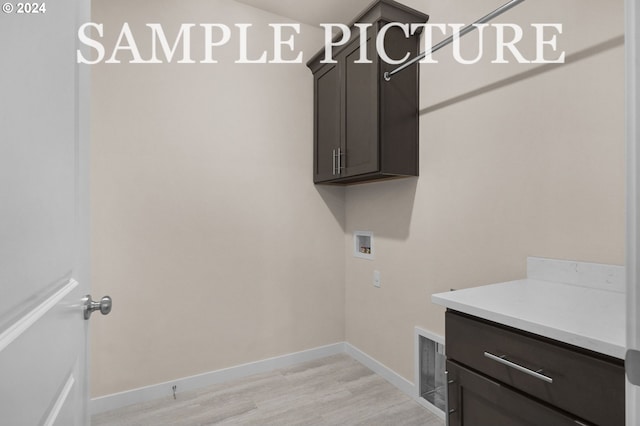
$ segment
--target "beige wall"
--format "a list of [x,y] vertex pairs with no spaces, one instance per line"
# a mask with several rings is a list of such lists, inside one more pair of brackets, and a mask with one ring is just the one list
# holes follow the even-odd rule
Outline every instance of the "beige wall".
[[[115,300],[111,316],[92,320],[92,392],[94,397],[328,344],[344,341],[344,205],[342,189],[316,188],[312,182],[312,77],[305,65],[237,65],[237,35],[219,54],[219,65],[93,65],[92,144],[92,271],[94,295],[110,294]],[[93,21],[103,23],[108,53],[124,21],[128,21],[146,58],[150,47],[144,23],[161,22],[171,40],[179,23],[254,23],[256,33],[250,44],[252,58],[258,49],[272,50],[272,34],[267,24],[290,21],[229,0],[152,1],[94,0]],[[309,58],[322,44],[322,31],[304,26],[295,43]],[[203,47],[199,36],[192,39],[194,59]]]
[[[622,264],[624,245],[624,132],[623,1],[555,1],[525,2],[498,22],[515,22],[524,26],[534,22],[563,22],[565,35],[559,38],[571,64],[544,68],[544,72],[519,81],[535,65],[489,65],[492,39],[487,38],[486,60],[475,66],[460,65],[451,60],[451,46],[436,54],[439,65],[421,65],[420,178],[353,186],[346,191],[346,340],[413,382],[413,330],[416,325],[443,335],[444,331],[444,310],[430,303],[430,294],[524,277],[526,256],[534,256]],[[407,4],[431,14],[431,22],[470,22],[504,2],[494,1],[406,0]],[[353,230],[374,231],[376,259],[372,262],[351,256]],[[517,82],[471,97],[462,96],[508,77],[516,77]],[[381,271],[382,288],[372,287],[373,270]],[[477,46],[477,34],[465,39],[466,47]],[[463,98],[443,108],[441,103],[459,96]],[[475,56],[474,48],[465,55]]]
[[[345,189],[312,185],[312,79],[305,65],[235,65],[237,45],[220,50],[220,65],[98,65],[93,67],[92,137],[93,293],[112,295],[115,308],[109,318],[92,320],[92,384],[94,397],[344,340],[350,342],[411,381],[413,377],[413,329],[415,325],[443,334],[443,310],[429,303],[431,293],[523,277],[528,255],[619,264],[623,263],[624,213],[622,1],[575,0],[566,2],[528,1],[501,20],[505,22],[563,22],[566,34],[559,39],[572,62],[535,71],[532,65],[490,65],[487,59],[474,67],[455,64],[446,50],[439,54],[440,65],[421,65],[420,178],[359,185]],[[253,52],[272,45],[267,23],[288,21],[228,0],[150,1],[94,0],[94,21],[103,22],[110,42],[125,20],[139,34],[146,34],[143,23],[162,22],[168,32],[185,22],[254,23],[256,38],[249,43]],[[468,22],[500,4],[496,1],[406,0],[406,4],[430,13],[433,22]],[[371,230],[375,232],[375,261],[352,258],[352,231]],[[322,44],[322,32],[305,25],[295,41],[308,59]],[[466,95],[512,76],[516,82],[470,96]],[[374,289],[371,276],[376,269],[382,273],[382,288]],[[143,51],[148,51],[148,43],[137,37]]]

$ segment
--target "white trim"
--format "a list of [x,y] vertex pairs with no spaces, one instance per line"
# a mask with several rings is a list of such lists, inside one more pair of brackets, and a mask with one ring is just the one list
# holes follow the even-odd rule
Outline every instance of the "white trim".
[[[415,401],[441,419],[445,419],[445,414],[436,407],[419,397],[417,386],[385,365],[349,343],[345,342],[345,352],[353,358],[361,363],[386,380]],[[436,341],[438,336],[424,330],[420,329],[426,333],[427,337],[433,336]],[[420,328],[416,327],[416,331]]]
[[429,410],[440,418],[445,420],[445,413],[441,410],[421,397],[419,383],[420,385],[420,350],[419,339],[421,336],[440,344],[445,345],[445,341],[444,337],[422,328],[416,326],[414,329],[414,394],[413,396],[418,403]]
[[72,373],[67,380],[65,384],[49,414],[43,425],[44,426],[52,426],[55,422],[69,394],[75,383],[75,380]]
[[130,405],[144,402],[172,395],[172,386],[177,386],[177,392],[193,390],[256,374],[263,373],[330,356],[345,353],[345,344],[341,342],[299,352],[284,355],[223,369],[188,377],[109,395],[92,399],[90,403],[90,413],[96,414]]
[[[640,32],[640,10],[636,0],[625,0],[625,107],[626,147],[627,170],[626,175],[626,251],[625,259],[626,273],[626,323],[627,327],[626,336],[626,349],[636,350],[640,349],[640,329],[638,325],[640,304],[640,264],[637,258],[640,247],[640,172],[638,168],[640,161],[640,146],[639,142],[640,132],[637,121],[640,110],[640,87],[638,75],[640,68],[640,45],[637,38]],[[640,387],[631,385],[626,379],[626,425],[636,425],[640,420]]]
[[75,279],[70,279],[68,283],[54,294],[17,321],[2,333],[0,335],[0,352],[2,351],[40,319],[63,299],[80,284]]
[[440,344],[445,345],[445,339],[444,337],[440,335],[425,329],[416,326],[414,330],[415,332],[415,337],[422,336],[429,339],[434,341]]
[[417,403],[428,410],[439,418],[443,420],[447,420],[444,411],[441,410],[423,398],[419,397],[414,397]]
[[140,388],[95,398],[90,401],[90,414],[97,414],[131,405],[145,402],[169,396],[172,394],[172,386],[176,385],[179,392],[189,391],[256,374],[263,373],[330,356],[344,353],[358,361],[386,380],[415,401],[439,417],[444,419],[444,413],[422,399],[418,397],[417,390],[414,384],[383,364],[347,342],[340,342],[334,344],[245,364],[215,371]]
[[349,343],[345,343],[345,352],[353,358],[361,363],[385,379],[397,388],[415,400],[416,393],[414,384],[383,364]]

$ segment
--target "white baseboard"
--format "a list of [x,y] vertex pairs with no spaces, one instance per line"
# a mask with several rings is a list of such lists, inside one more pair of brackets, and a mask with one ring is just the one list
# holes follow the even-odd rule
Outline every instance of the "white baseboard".
[[131,390],[104,396],[92,399],[90,403],[90,413],[96,414],[172,395],[172,386],[177,386],[177,392],[189,391],[256,374],[268,372],[325,357],[338,354],[345,353],[345,343],[341,342],[325,346],[262,360],[215,371]]
[[345,352],[383,378],[424,407],[439,417],[444,419],[446,414],[419,396],[419,393],[415,384],[409,381],[391,369],[362,351],[351,344],[345,342]]
[[444,411],[441,410],[434,405],[428,402],[428,401],[421,397],[414,397],[417,403],[418,403],[425,408],[431,412],[435,415],[443,420],[446,420],[446,416]]
[[345,352],[358,361],[389,382],[404,393],[414,398],[416,394],[415,385],[386,366],[362,351],[349,343],[345,343]]
[[131,405],[145,402],[165,397],[172,395],[172,386],[177,386],[177,391],[182,392],[194,390],[260,373],[264,373],[329,356],[345,353],[361,363],[386,380],[414,400],[440,417],[445,417],[443,413],[419,397],[417,389],[414,384],[383,364],[349,343],[341,342],[325,346],[236,366],[140,388],[104,396],[92,399],[90,403],[90,414],[97,414]]

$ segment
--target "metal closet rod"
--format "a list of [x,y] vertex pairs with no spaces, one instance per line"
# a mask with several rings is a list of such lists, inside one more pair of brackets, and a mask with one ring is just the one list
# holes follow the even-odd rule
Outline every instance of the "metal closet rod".
[[526,0],[512,0],[490,13],[471,24],[466,26],[457,33],[440,42],[429,50],[422,53],[413,59],[401,65],[397,68],[389,72],[384,72],[384,77],[385,81],[390,81],[393,75],[405,69],[429,55],[452,43],[456,37],[461,37],[471,32],[476,29],[478,25],[486,23],[501,15],[516,6],[525,1]]

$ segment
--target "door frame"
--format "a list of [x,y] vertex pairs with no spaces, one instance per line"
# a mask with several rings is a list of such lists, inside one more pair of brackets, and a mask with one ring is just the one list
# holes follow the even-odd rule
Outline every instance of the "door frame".
[[[85,292],[89,293],[91,289],[90,260],[91,256],[90,219],[90,140],[91,132],[90,127],[91,105],[91,66],[82,64],[76,63],[77,80],[76,121],[78,152],[77,180],[78,184],[78,240],[77,276],[79,280],[83,280]],[[90,351],[91,344],[89,322],[85,320],[85,343],[84,368],[82,372],[81,394],[83,411],[82,415],[85,425],[91,425],[91,404],[90,369],[91,364]],[[78,11],[78,25],[91,21],[92,0],[79,0],[77,5]],[[90,57],[90,49],[76,38],[76,50],[81,51],[84,57]]]
[[[627,349],[640,350],[640,326],[638,326],[640,318],[640,289],[638,285],[640,263],[637,258],[640,251],[640,203],[638,166],[640,162],[639,152],[640,146],[638,139],[640,135],[638,127],[637,118],[640,111],[640,84],[638,76],[640,69],[640,44],[638,40],[640,33],[640,8],[635,0],[625,0],[625,106],[627,186],[626,191],[626,253],[625,258],[627,296],[626,301],[627,315],[627,327],[626,331]],[[626,408],[626,425],[633,425],[639,424],[640,418],[640,388],[632,385],[627,381]]]

